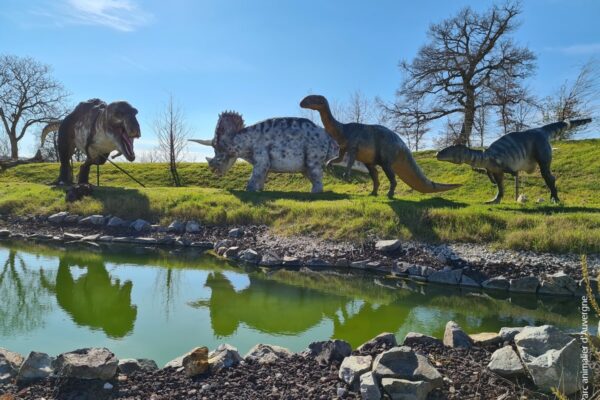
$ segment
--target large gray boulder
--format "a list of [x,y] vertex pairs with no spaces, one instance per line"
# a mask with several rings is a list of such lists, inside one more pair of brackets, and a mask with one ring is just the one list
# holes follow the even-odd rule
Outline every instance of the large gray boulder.
[[382,396],[377,381],[374,376],[372,372],[368,372],[360,375],[360,384],[359,389],[361,396],[363,400],[380,400]]
[[307,349],[302,354],[307,355],[314,357],[318,363],[330,364],[333,361],[343,361],[343,359],[351,354],[352,350],[351,345],[346,341],[335,339],[336,340],[321,341],[310,343]]
[[555,295],[571,295],[576,292],[577,288],[577,284],[575,280],[571,277],[562,271],[556,273],[551,275],[547,275],[545,279],[543,280],[538,292],[542,294]]
[[186,224],[183,222],[178,220],[174,220],[169,224],[167,228],[167,232],[174,233],[181,233],[185,232]]
[[131,374],[131,373],[143,371],[144,372],[151,372],[159,369],[155,361],[148,359],[134,359],[130,358],[128,359],[120,359],[118,363],[118,372],[127,375]]
[[102,215],[91,215],[80,219],[78,223],[81,225],[102,226],[106,222],[106,218]]
[[17,374],[21,366],[25,359],[19,354],[0,347],[0,383],[6,383],[12,380]]
[[288,349],[280,346],[265,344],[258,344],[249,350],[249,352],[243,357],[247,361],[256,362],[260,364],[269,364],[274,362],[280,359],[290,357],[293,353]]
[[486,289],[503,290],[509,290],[510,286],[510,282],[507,278],[500,276],[498,277],[494,277],[486,280],[481,283],[481,286]]
[[444,345],[451,347],[455,347],[472,348],[472,341],[470,337],[465,333],[457,323],[453,321],[449,321],[446,325],[443,341]]
[[462,269],[453,269],[455,270],[447,269],[443,269],[445,270],[438,271],[431,273],[428,277],[428,281],[430,282],[451,285],[458,285],[461,281],[462,273]]
[[69,214],[68,212],[64,211],[50,215],[48,218],[48,222],[55,224],[59,224],[62,223]]
[[118,228],[124,227],[126,225],[126,221],[116,216],[114,216],[110,218],[107,223],[107,227]]
[[540,285],[538,277],[532,276],[523,277],[510,280],[510,284],[509,291],[519,293],[536,293],[539,286]]
[[393,252],[397,250],[401,247],[401,241],[397,239],[392,239],[394,240],[381,240],[375,243],[375,248],[376,250],[381,252],[388,253]]
[[201,232],[201,227],[200,223],[194,220],[191,220],[186,223],[185,229],[186,233],[197,233]]
[[381,382],[384,392],[393,400],[426,400],[428,394],[433,389],[431,383],[423,381],[412,381],[404,379],[387,378],[383,378]]
[[130,228],[136,231],[137,232],[143,232],[151,230],[151,224],[148,222],[142,219],[137,219],[130,224]]
[[240,252],[239,255],[240,260],[250,263],[254,263],[255,264],[259,262],[261,258],[260,257],[260,256],[255,250],[251,249],[247,249]]
[[433,345],[443,345],[442,341],[434,337],[415,332],[408,332],[405,337],[402,344],[405,346],[409,346],[422,345],[426,346]]
[[34,351],[30,353],[26,359],[23,362],[20,367],[16,378],[18,382],[25,382],[45,378],[51,375],[53,371],[52,363],[54,359],[45,353],[37,352]]
[[118,366],[118,360],[114,354],[109,350],[105,348],[86,348],[60,354],[53,363],[54,370],[57,376],[82,379],[96,379],[107,380],[111,379],[116,375]]
[[351,356],[345,357],[340,367],[339,374],[339,378],[350,386],[354,387],[358,386],[360,377],[364,373],[370,371],[373,359],[371,355],[363,356]]
[[242,359],[236,348],[228,344],[222,344],[209,354],[209,361],[210,371],[213,373],[217,373],[223,369],[232,367],[240,363]]
[[372,372],[379,378],[389,378],[406,379],[412,381],[425,381],[431,383],[431,390],[441,386],[443,382],[442,375],[433,367],[425,356],[413,352],[410,347],[400,345],[378,355],[373,363]]
[[364,351],[369,351],[380,348],[384,347],[387,349],[397,346],[397,341],[395,336],[393,333],[389,333],[385,332],[387,333],[382,333],[370,340],[364,343],[357,348],[357,351],[361,352]]
[[504,342],[511,342],[515,339],[513,338],[525,328],[522,327],[502,327],[499,332],[499,335]]
[[581,369],[579,367],[581,360],[581,347],[577,340],[562,332],[556,327],[548,325],[537,327],[525,327],[514,339],[521,359],[537,387],[544,391],[549,391],[555,387],[567,395],[575,393],[581,389],[582,385]]
[[491,359],[487,367],[493,372],[494,372],[501,376],[508,378],[518,376],[525,376],[525,370],[518,355],[511,346],[506,346],[497,350],[492,354]]

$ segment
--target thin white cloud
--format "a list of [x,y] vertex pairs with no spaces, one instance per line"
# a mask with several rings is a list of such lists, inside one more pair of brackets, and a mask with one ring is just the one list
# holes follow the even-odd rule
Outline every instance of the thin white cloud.
[[149,23],[153,18],[152,14],[142,9],[138,4],[136,0],[60,0],[62,1],[49,3],[44,9],[39,8],[31,10],[31,13],[40,16],[52,18],[53,25],[58,26],[62,26],[72,24],[97,26],[101,26],[120,31],[129,32]]
[[557,47],[548,47],[547,50],[559,52],[568,55],[588,55],[600,53],[600,43],[586,43],[584,44],[576,44],[567,46]]

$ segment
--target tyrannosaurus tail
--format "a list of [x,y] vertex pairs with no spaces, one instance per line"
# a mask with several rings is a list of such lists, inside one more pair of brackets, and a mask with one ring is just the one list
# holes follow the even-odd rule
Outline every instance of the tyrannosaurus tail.
[[444,184],[431,181],[425,175],[410,153],[402,153],[391,166],[400,179],[413,189],[423,193],[433,193],[446,191],[460,187],[462,184]]
[[63,120],[56,120],[58,121],[53,121],[49,123],[43,128],[40,139],[40,146],[43,146],[44,143],[47,135],[49,134],[47,133],[58,131],[59,128],[62,121]]
[[540,128],[545,131],[548,136],[550,137],[559,132],[563,130],[567,130],[573,128],[592,122],[592,118],[584,118],[586,119],[567,120],[546,125]]

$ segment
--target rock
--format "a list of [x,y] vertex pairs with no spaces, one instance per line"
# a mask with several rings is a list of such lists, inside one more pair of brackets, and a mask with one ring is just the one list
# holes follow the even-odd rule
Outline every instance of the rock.
[[242,361],[242,359],[237,350],[237,348],[227,344],[223,344],[219,346],[218,345],[217,349],[209,354],[209,360],[210,369],[212,373],[216,373],[222,370],[222,369],[229,368],[238,364]]
[[183,222],[178,220],[174,220],[169,224],[167,228],[167,232],[174,233],[181,233],[185,232],[186,226],[187,225]]
[[163,368],[172,368],[177,369],[182,368],[182,363],[184,355],[182,355],[166,363]]
[[427,266],[417,265],[410,265],[412,266],[408,267],[407,272],[409,275],[427,277],[432,273],[436,271],[436,270],[432,268]]
[[346,341],[335,339],[336,340],[321,341],[310,343],[307,349],[302,353],[305,355],[309,355],[315,358],[318,363],[325,364],[329,364],[333,361],[343,361],[343,359],[351,354],[352,350],[351,345]]
[[528,293],[536,293],[539,285],[539,279],[534,276],[527,276],[529,277],[524,277],[510,280],[510,284],[509,291],[513,292]]
[[141,232],[148,231],[151,229],[151,224],[148,222],[142,219],[137,219],[130,224],[130,228],[131,228],[137,232]]
[[109,380],[113,378],[116,374],[118,366],[118,360],[112,352],[105,348],[86,348],[60,354],[53,363],[56,375],[62,377],[82,379],[94,379]]
[[577,284],[573,278],[566,274],[562,271],[556,273],[551,275],[547,275],[540,287],[538,292],[542,294],[570,295],[576,292],[577,288]]
[[347,391],[347,389],[343,387],[338,387],[336,391],[337,396],[338,398],[342,398],[346,395]]
[[350,268],[359,269],[365,269],[370,260],[366,259],[367,260],[361,260],[350,262]]
[[186,376],[191,377],[204,373],[209,370],[208,353],[209,352],[207,347],[197,347],[192,350],[184,355],[182,361],[182,365],[184,369]]
[[430,383],[423,381],[412,381],[404,379],[386,378],[382,378],[382,387],[384,392],[389,395],[391,400],[425,400],[430,391],[434,389]]
[[525,370],[518,355],[511,346],[506,346],[497,350],[492,354],[491,359],[487,367],[493,372],[503,377],[507,378],[525,375]]
[[233,238],[239,238],[243,237],[245,232],[244,231],[242,228],[234,228],[228,231],[228,237]]
[[443,384],[443,376],[433,367],[425,356],[415,353],[407,346],[395,347],[378,355],[373,363],[372,372],[379,378],[388,378],[407,379],[413,381],[425,381],[431,383],[431,389],[439,387]]
[[19,354],[0,347],[0,384],[10,382],[18,373],[19,369],[24,362],[24,358]]
[[285,358],[292,356],[292,352],[286,348],[274,345],[264,344],[258,344],[249,350],[249,352],[245,355],[244,360],[249,361],[256,362],[260,364],[269,364],[274,362],[280,359]]
[[520,333],[515,336],[515,342],[519,355],[536,386],[543,391],[549,391],[555,387],[565,394],[570,395],[580,390],[582,386],[581,372],[579,368],[573,368],[581,364],[581,348],[577,341],[550,324],[537,327],[525,327]]
[[68,212],[64,211],[50,215],[48,218],[48,222],[55,224],[59,224],[62,223],[69,214]]
[[515,339],[513,338],[525,328],[522,327],[502,327],[499,332],[499,335],[504,342],[511,342]]
[[347,357],[343,360],[339,370],[339,374],[338,375],[340,379],[352,387],[357,387],[359,383],[359,379],[362,374],[366,372],[370,371],[373,359],[371,355],[363,356],[351,356],[353,355]]
[[104,216],[102,215],[90,215],[79,220],[77,224],[84,225],[100,226],[104,225],[104,224],[106,220]]
[[327,261],[323,259],[319,258],[311,258],[305,262],[306,267],[321,268],[327,268],[331,266],[331,264]]
[[357,348],[358,352],[368,351],[379,348],[384,347],[387,349],[397,346],[397,341],[395,335],[391,333],[382,333],[374,338],[364,343]]
[[504,277],[501,276],[497,277],[491,278],[485,281],[481,284],[483,288],[489,289],[504,290],[508,290],[510,286],[510,284],[509,280]]
[[457,323],[453,321],[449,321],[446,325],[443,341],[443,345],[454,348],[456,347],[471,348],[472,344],[471,338],[463,331]]
[[11,233],[10,230],[6,229],[0,229],[0,238],[5,238],[9,237]]
[[254,250],[252,249],[247,249],[242,251],[239,255],[240,260],[250,263],[254,263],[255,264],[259,262],[260,258],[259,254]]
[[65,217],[63,222],[67,224],[74,224],[79,222],[80,218],[80,216],[75,214],[70,214]]
[[213,248],[213,243],[208,241],[201,241],[199,242],[192,242],[190,245],[190,247],[200,248],[203,249],[208,249],[206,250]]
[[471,340],[474,344],[479,346],[484,345],[497,344],[502,343],[503,340],[499,334],[495,332],[484,332],[480,333],[469,335]]
[[149,245],[154,245],[158,243],[157,239],[152,237],[137,237],[132,240],[132,242],[136,244]]
[[264,254],[263,255],[259,263],[260,265],[265,266],[277,266],[282,264],[282,259],[276,254],[272,252],[268,252]]
[[83,239],[84,236],[80,234],[66,232],[64,233],[63,234],[63,239],[66,241],[77,241]]
[[360,393],[363,400],[381,400],[381,392],[372,372],[368,372],[361,375],[360,378]]
[[460,282],[462,275],[462,269],[457,269],[453,270],[446,270],[438,271],[431,273],[428,277],[428,281],[436,283],[452,285],[456,285]]
[[406,334],[403,342],[403,346],[409,346],[422,345],[426,346],[433,345],[443,345],[442,341],[434,337],[414,332],[410,332]]
[[113,385],[111,383],[107,382],[103,385],[103,389],[106,390],[111,390],[113,389]]
[[112,242],[114,238],[113,236],[109,235],[103,235],[98,238],[99,243],[100,242]]
[[126,223],[125,220],[122,219],[116,216],[114,216],[110,218],[107,223],[107,227],[117,228],[124,227]]
[[390,253],[395,251],[401,248],[401,241],[397,239],[393,239],[395,240],[381,240],[376,242],[375,245],[375,249],[378,251],[386,253]]
[[155,361],[148,359],[121,359],[118,363],[118,372],[127,375],[132,373],[141,371],[148,372],[157,371],[158,367]]
[[88,235],[81,238],[80,240],[82,241],[93,242],[97,241],[100,236],[100,234],[91,234],[93,235]]
[[21,365],[17,374],[17,382],[25,382],[45,378],[51,375],[53,371],[52,363],[54,359],[45,353],[37,352],[31,352]]
[[186,233],[190,233],[192,234],[201,232],[201,227],[200,223],[194,220],[193,220],[186,222],[185,231]]
[[480,287],[481,285],[469,276],[465,274],[462,274],[460,283],[460,286],[471,287]]
[[285,266],[294,267],[298,267],[302,265],[302,264],[301,260],[297,257],[291,256],[284,256],[282,265]]
[[233,246],[228,248],[223,252],[223,256],[227,258],[233,259],[237,257],[239,253],[240,249],[241,248],[237,246]]
[[214,250],[217,250],[222,247],[228,248],[232,246],[233,242],[231,240],[225,239],[223,240],[217,241],[214,245]]
[[523,194],[520,194],[517,199],[517,202],[521,204],[525,204],[528,200],[527,196]]

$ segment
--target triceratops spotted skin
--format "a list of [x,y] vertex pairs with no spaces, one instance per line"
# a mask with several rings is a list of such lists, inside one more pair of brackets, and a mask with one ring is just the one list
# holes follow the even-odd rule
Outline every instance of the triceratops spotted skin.
[[219,117],[213,140],[191,140],[201,144],[212,146],[215,152],[215,158],[207,158],[209,166],[214,173],[221,175],[225,174],[239,157],[253,165],[253,170],[247,186],[247,191],[263,191],[268,172],[294,173],[301,172],[312,182],[312,193],[318,193],[323,191],[323,167],[328,161],[337,157],[340,149],[324,130],[307,119],[301,118],[273,118],[245,127],[241,115],[234,112],[224,112]]

